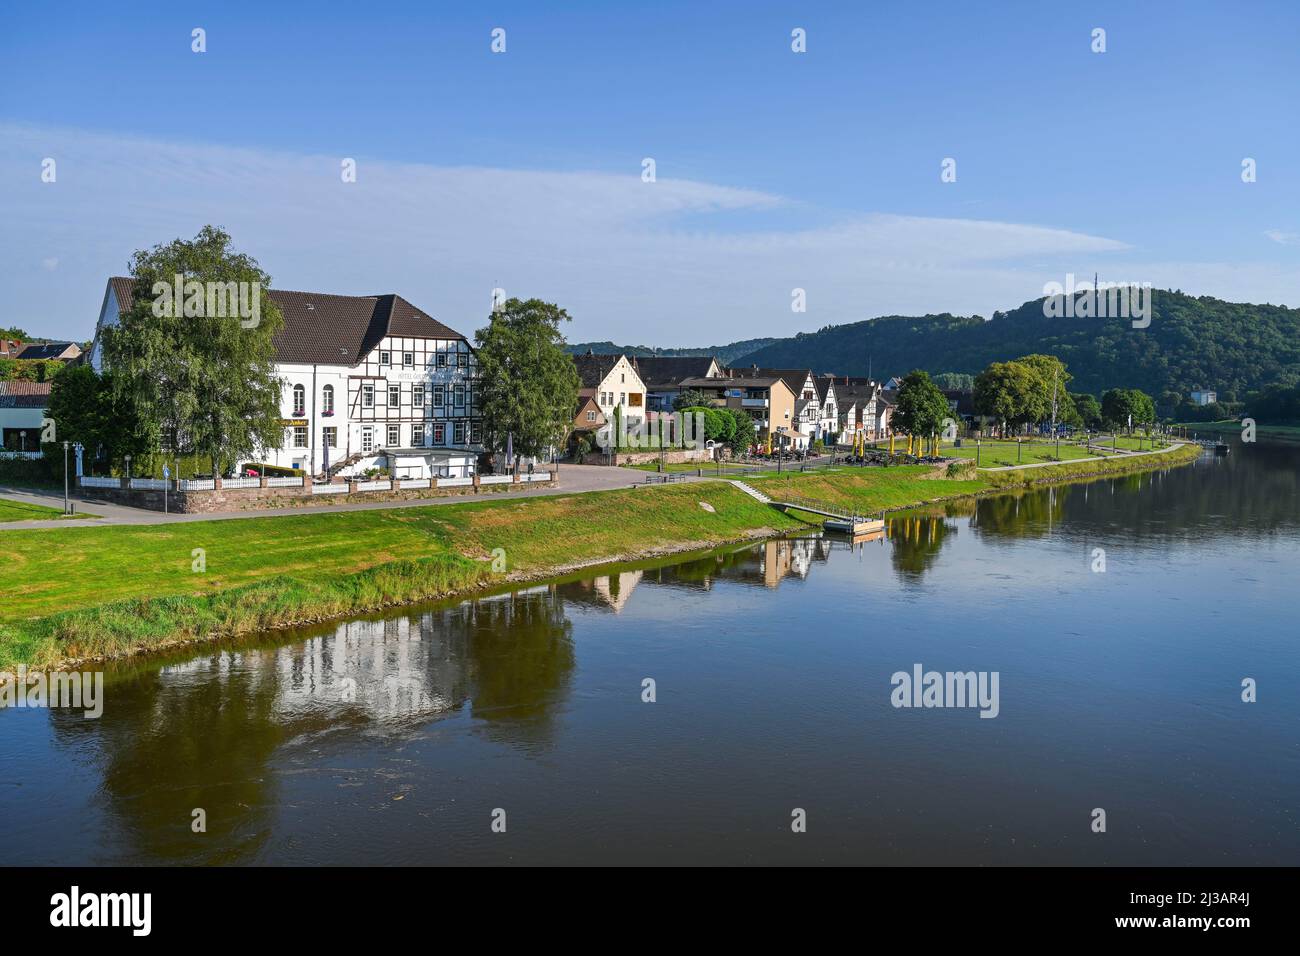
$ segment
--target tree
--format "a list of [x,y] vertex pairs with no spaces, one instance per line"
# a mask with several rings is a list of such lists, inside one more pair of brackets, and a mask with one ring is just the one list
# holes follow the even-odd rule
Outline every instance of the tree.
[[1103,423],[1102,408],[1095,395],[1084,393],[1072,393],[1070,396],[1079,424],[1088,429],[1096,429],[1101,427]]
[[977,413],[995,418],[1001,424],[1003,435],[1008,424],[1016,426],[1041,419],[1043,411],[1041,383],[1039,373],[1031,367],[1018,362],[991,363],[975,380],[974,402]]
[[1055,397],[1057,421],[1061,420],[1062,401],[1067,391],[1066,387],[1073,377],[1067,370],[1064,362],[1052,355],[1032,354],[1013,360],[1017,363],[1024,365],[1032,369],[1037,377],[1039,397],[1037,403],[1041,410],[1038,421],[1050,420],[1053,412],[1053,400]]
[[968,391],[973,389],[974,377],[967,373],[943,372],[937,374],[933,377],[936,385],[943,390],[957,390]]
[[673,411],[681,411],[686,408],[705,407],[710,405],[709,397],[699,389],[686,389],[678,393],[673,400]]
[[[233,251],[229,234],[208,224],[191,240],[178,240],[134,253],[131,269],[134,285],[133,307],[104,331],[104,365],[110,372],[116,400],[132,407],[142,433],[156,436],[172,453],[198,453],[211,461],[214,475],[226,464],[283,444],[284,430],[280,420],[282,383],[277,373],[272,338],[284,323],[278,308],[265,293],[271,280],[251,256]],[[256,311],[244,316],[224,307],[226,289],[249,291],[248,303]],[[183,301],[172,302],[171,291],[178,276],[183,283]]]
[[[704,429],[703,441],[713,441],[719,444],[727,443],[735,433],[736,423],[730,414],[728,410],[706,405],[689,407],[681,410],[684,426],[688,416],[699,414],[703,415]],[[695,434],[696,441],[701,441],[700,436]]]
[[580,383],[575,363],[565,351],[561,325],[571,320],[566,311],[557,305],[534,299],[511,298],[490,315],[489,324],[476,332],[479,379],[476,394],[483,419],[484,447],[497,452],[504,451],[508,437],[516,454],[535,456],[563,443],[572,424]]
[[735,423],[735,427],[730,442],[733,449],[743,451],[748,449],[755,444],[757,436],[757,430],[753,419],[748,413],[741,409],[733,408],[728,410]]
[[941,432],[950,413],[948,401],[926,372],[918,369],[911,372],[904,378],[897,395],[893,423],[894,429],[916,437],[933,437]]
[[110,467],[128,455],[138,458],[157,446],[148,433],[142,430],[129,403],[116,395],[110,376],[100,376],[88,365],[66,366],[52,381],[47,415],[54,423],[54,441],[43,445],[45,456],[53,460],[62,461],[61,443],[65,441],[83,444],[87,464],[97,458],[102,452]]
[[1101,404],[1102,416],[1108,425],[1113,428],[1127,427],[1131,431],[1131,425],[1149,424],[1155,421],[1155,410],[1154,403],[1150,396],[1137,389],[1115,388],[1104,393]]

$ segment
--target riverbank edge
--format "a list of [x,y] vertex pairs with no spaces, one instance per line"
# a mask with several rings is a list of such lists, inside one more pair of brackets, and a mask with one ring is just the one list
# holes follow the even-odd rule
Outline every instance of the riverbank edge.
[[[450,554],[386,563],[317,583],[284,574],[211,594],[140,598],[63,612],[12,625],[21,653],[0,666],[8,668],[23,664],[33,668],[68,669],[245,637],[253,633],[290,630],[431,601],[471,597],[603,566],[713,549],[783,536],[796,529],[756,525],[723,539],[683,541],[638,548],[631,540],[625,552],[505,574],[493,573],[488,562]],[[993,482],[989,488],[924,498],[883,509],[886,514],[946,502],[1009,493],[1042,485],[1122,475],[1190,463],[1201,454],[1197,445],[1180,445],[1160,454],[1123,459],[1060,463],[1024,472],[983,473],[979,477]]]

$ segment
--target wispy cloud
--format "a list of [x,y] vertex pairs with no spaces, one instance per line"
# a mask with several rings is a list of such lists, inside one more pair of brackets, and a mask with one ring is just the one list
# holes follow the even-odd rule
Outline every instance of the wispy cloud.
[[1294,232],[1289,232],[1275,229],[1265,230],[1264,235],[1275,243],[1286,245],[1300,244],[1300,233]]
[[[197,143],[164,142],[81,131],[0,125],[0,193],[9,223],[0,238],[0,272],[10,293],[13,320],[50,335],[89,336],[106,276],[123,272],[132,250],[194,233],[206,222],[225,226],[241,248],[258,258],[279,287],[359,294],[397,291],[467,334],[484,323],[493,287],[561,302],[576,319],[569,337],[663,344],[704,344],[753,335],[778,335],[881,314],[946,311],[987,314],[1039,295],[1044,282],[1072,271],[1117,271],[1117,259],[1133,252],[1126,243],[1062,228],[982,220],[814,210],[789,197],[720,184],[668,179],[642,183],[639,165],[625,173],[452,167],[390,162],[357,155],[357,182],[341,181],[341,156],[304,155]],[[791,289],[806,289],[808,313],[791,313]],[[41,182],[41,161],[57,160],[57,182]],[[1131,279],[1158,282],[1160,276],[1124,272]]]

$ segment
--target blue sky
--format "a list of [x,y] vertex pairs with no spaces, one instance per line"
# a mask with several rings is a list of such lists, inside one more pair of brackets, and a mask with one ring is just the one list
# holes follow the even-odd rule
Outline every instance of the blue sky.
[[[478,3],[260,4],[256,3],[7,4],[0,14],[0,273],[10,293],[0,321],[50,336],[89,338],[107,275],[122,273],[132,251],[218,222],[286,288],[357,294],[397,291],[466,333],[483,324],[492,288],[559,301],[575,317],[569,338],[666,345],[706,345],[895,313],[980,313],[1016,306],[1071,271],[1237,299],[1300,305],[1299,5],[1291,3],[1101,3],[905,4]],[[791,289],[806,289],[808,312],[791,313]],[[207,53],[191,52],[192,28],[207,30]],[[341,182],[342,158],[357,159],[357,182]],[[807,30],[807,53],[792,53],[790,31]],[[1241,182],[1242,158],[1257,160],[1258,181]],[[56,159],[57,182],[40,182],[43,158]],[[494,27],[506,29],[506,53],[489,50]],[[957,182],[940,182],[940,164],[955,158]],[[1091,52],[1093,28],[1106,29],[1106,53]],[[657,182],[641,182],[643,158],[655,159]]]

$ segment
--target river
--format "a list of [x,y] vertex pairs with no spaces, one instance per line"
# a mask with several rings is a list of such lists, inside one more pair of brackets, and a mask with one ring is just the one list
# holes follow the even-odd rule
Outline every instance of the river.
[[[421,607],[109,668],[102,718],[67,710],[0,710],[0,812],[6,861],[58,864],[824,863],[907,864],[1295,864],[1300,862],[1300,652],[1295,621],[1300,591],[1300,445],[1236,445],[1227,459],[1206,455],[1189,467],[980,500],[892,517],[887,538],[856,544],[814,535],[606,569],[505,594]],[[922,669],[998,674],[995,718],[974,707],[894,707],[892,674]],[[1255,681],[1256,702],[1242,701],[1245,680]]]

